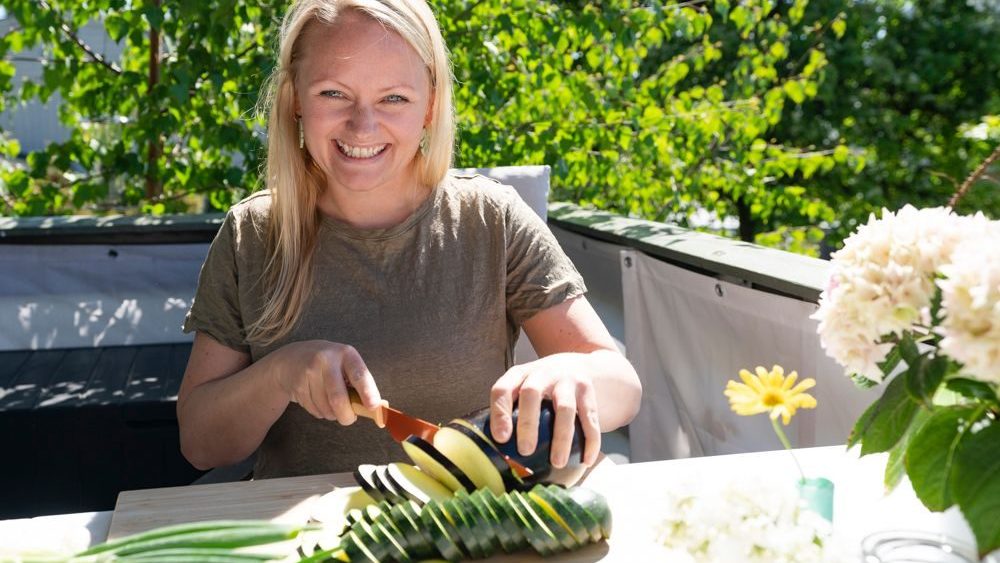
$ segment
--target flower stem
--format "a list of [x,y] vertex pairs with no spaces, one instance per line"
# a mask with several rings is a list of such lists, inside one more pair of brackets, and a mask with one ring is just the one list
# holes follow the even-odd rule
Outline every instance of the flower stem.
[[773,427],[776,434],[779,439],[791,456],[800,474],[802,481],[805,481],[804,473],[797,459],[792,451],[791,445],[787,437],[781,428],[776,418],[770,418]]

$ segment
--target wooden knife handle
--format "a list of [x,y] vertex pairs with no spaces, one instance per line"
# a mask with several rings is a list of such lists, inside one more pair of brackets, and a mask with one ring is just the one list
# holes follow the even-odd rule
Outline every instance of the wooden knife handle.
[[384,407],[388,407],[388,401],[382,400],[380,405],[375,409],[370,409],[363,404],[361,399],[356,390],[352,387],[348,387],[348,393],[353,411],[359,416],[372,419],[378,427],[385,428],[385,412]]

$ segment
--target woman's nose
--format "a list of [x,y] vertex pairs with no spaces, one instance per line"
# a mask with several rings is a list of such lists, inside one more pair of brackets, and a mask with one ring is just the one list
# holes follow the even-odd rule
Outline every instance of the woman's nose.
[[353,109],[348,125],[355,133],[367,133],[376,131],[376,119],[374,109],[366,105],[357,104]]

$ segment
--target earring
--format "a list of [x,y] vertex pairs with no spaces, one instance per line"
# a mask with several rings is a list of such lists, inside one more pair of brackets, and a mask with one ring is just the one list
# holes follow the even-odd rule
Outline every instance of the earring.
[[302,149],[304,148],[304,130],[303,123],[301,117],[297,118],[298,130],[298,134],[299,148]]
[[429,151],[429,140],[430,142],[429,134],[426,128],[424,128],[419,142],[419,148],[421,155],[426,157]]

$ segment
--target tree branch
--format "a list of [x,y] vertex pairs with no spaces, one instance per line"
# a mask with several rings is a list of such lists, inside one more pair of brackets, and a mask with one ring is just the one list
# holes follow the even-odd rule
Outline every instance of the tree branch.
[[948,203],[949,207],[954,208],[962,197],[965,195],[975,181],[985,174],[990,165],[991,165],[1000,158],[1000,144],[995,149],[969,176],[957,190]]
[[67,24],[62,21],[61,15],[48,4],[46,0],[37,0],[42,8],[55,13],[60,22],[59,27],[61,31],[93,60],[117,75],[122,75],[122,70],[112,63],[106,60],[94,51],[85,43],[76,34]]

